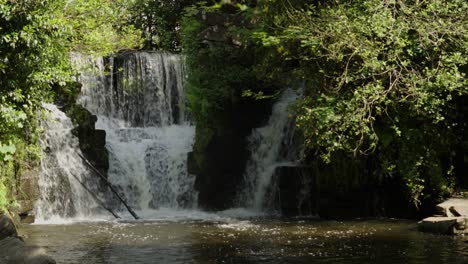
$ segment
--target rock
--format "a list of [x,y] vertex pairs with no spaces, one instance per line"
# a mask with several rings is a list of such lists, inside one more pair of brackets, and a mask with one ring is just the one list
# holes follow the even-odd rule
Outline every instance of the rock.
[[444,202],[437,205],[436,208],[439,214],[449,217],[463,216],[467,216],[468,218],[468,199],[466,198],[451,198]]
[[205,210],[214,211],[220,211],[232,208],[235,204],[239,189],[243,181],[243,175],[246,164],[250,157],[247,139],[253,128],[261,126],[269,116],[271,112],[271,101],[265,100],[261,102],[250,98],[241,98],[240,100],[224,108],[222,114],[220,113],[210,118],[217,120],[212,127],[204,128],[201,125],[197,126],[196,139],[193,152],[188,155],[188,172],[196,176],[194,187],[198,194],[198,205]]
[[418,223],[418,227],[420,231],[441,234],[448,234],[453,235],[464,234],[468,234],[468,217],[462,217],[429,217],[424,219]]
[[20,216],[27,215],[31,214],[34,208],[35,203],[39,197],[39,192],[38,177],[39,173],[38,169],[25,170],[27,171],[22,172],[19,178],[19,187],[17,191],[16,196],[17,201],[20,206],[15,212]]
[[[234,14],[214,12],[207,12],[201,9],[195,16],[198,20],[204,23],[208,27],[199,34],[199,38],[203,40],[202,42],[206,44],[210,44],[214,43],[219,42],[229,45],[233,45],[239,47],[243,45],[242,37],[241,38],[229,30],[229,29],[234,27],[245,28],[252,28],[256,21],[247,19],[243,16],[238,14]],[[222,5],[226,7],[230,5],[228,5]],[[238,8],[234,6],[235,10]]]
[[96,116],[92,114],[82,106],[76,103],[81,90],[81,84],[77,82],[70,82],[65,87],[59,86],[52,87],[57,95],[55,99],[55,104],[71,118],[73,122],[77,127],[72,131],[74,135],[78,137],[79,141],[80,147],[84,155],[94,167],[98,169],[102,174],[106,175],[109,167],[108,152],[105,147],[106,141],[106,134],[104,130],[99,130],[95,129],[95,124],[97,120]]
[[13,221],[9,216],[2,214],[0,214],[0,240],[1,240],[8,237],[15,237],[17,236],[17,232],[16,227]]
[[291,166],[282,166],[276,168],[274,176],[278,182],[277,198],[282,215],[287,216],[309,216],[317,213],[316,210],[316,197],[311,197],[316,193],[311,190],[315,189],[314,183],[307,167]]
[[199,37],[204,40],[205,43],[212,42],[224,42],[226,43],[230,41],[226,35],[228,28],[223,26],[216,26],[218,25],[209,27],[203,31],[199,34]]
[[0,214],[0,263],[5,264],[47,264],[56,263],[53,259],[48,256],[43,248],[36,246],[29,246],[24,243],[17,235],[16,227],[13,221],[10,217],[6,215]]
[[36,246],[29,246],[19,239],[15,237],[8,237],[0,240],[0,263],[11,264],[50,264],[57,263],[52,258],[48,256],[43,248]]
[[21,224],[31,224],[35,222],[35,216],[31,214],[23,214],[25,215],[20,215],[20,220]]
[[201,9],[195,16],[198,20],[203,22],[209,26],[223,26],[228,27],[233,26],[249,28],[252,28],[256,21],[248,20],[243,16],[236,14],[229,14],[214,12],[207,12]]

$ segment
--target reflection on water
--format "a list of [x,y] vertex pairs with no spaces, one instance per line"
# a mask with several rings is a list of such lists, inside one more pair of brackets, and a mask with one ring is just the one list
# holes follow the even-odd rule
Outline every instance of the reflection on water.
[[220,220],[190,220],[142,222],[125,222],[79,223],[67,225],[38,225],[24,226],[21,231],[26,237],[27,242],[46,247],[51,255],[60,263],[235,263],[424,263],[468,263],[468,237],[459,237],[441,236],[419,233],[414,222],[384,220],[339,222],[329,221],[265,219],[251,220],[237,220],[226,218]]

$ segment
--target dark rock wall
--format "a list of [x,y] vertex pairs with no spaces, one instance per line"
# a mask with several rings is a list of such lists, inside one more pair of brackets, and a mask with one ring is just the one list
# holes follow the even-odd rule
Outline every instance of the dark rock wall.
[[[232,105],[221,117],[215,127],[210,129],[211,136],[207,137],[207,141],[204,148],[197,148],[188,156],[188,165],[189,173],[196,175],[195,189],[198,191],[199,197],[198,198],[199,206],[207,210],[223,210],[229,208],[234,205],[234,201],[242,182],[246,163],[250,157],[247,139],[253,128],[261,126],[267,119],[271,112],[271,103],[268,101],[258,101],[247,99]],[[205,131],[201,130],[197,126],[197,133],[208,133]]]
[[410,204],[402,189],[403,184],[393,179],[380,179],[372,169],[372,164],[365,160],[358,160],[346,155],[335,155],[333,163],[327,164],[315,158],[307,162],[308,166],[290,167],[280,167],[276,169],[274,178],[277,182],[276,201],[277,207],[283,216],[298,216],[315,215],[327,219],[348,219],[372,217],[419,218],[432,212],[428,210],[422,210]]
[[66,113],[77,126],[73,132],[75,136],[78,136],[80,147],[86,159],[96,168],[106,176],[109,167],[108,154],[106,147],[105,149],[106,139],[106,131],[95,129],[95,124],[97,120],[97,117],[93,115],[83,107],[76,104],[81,88],[81,83],[70,83],[65,87],[55,87],[56,97],[55,102],[59,108]]

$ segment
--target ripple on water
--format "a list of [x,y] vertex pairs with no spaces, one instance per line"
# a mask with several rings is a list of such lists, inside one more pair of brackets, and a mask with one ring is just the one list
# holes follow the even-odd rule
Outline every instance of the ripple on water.
[[171,221],[150,221],[79,223],[64,225],[39,225],[25,226],[21,231],[28,235],[27,242],[47,247],[52,256],[60,263],[82,263],[87,264],[118,263],[313,263],[438,263],[468,263],[468,245],[466,237],[457,237],[439,236],[420,233],[415,230],[415,223],[404,221],[356,221],[346,222],[324,221],[288,221],[277,219],[238,219],[219,217],[212,221],[207,220]]

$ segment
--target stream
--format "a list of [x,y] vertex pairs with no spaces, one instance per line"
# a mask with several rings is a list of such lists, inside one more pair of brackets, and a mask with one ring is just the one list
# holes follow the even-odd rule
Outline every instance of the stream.
[[460,237],[443,236],[421,233],[417,231],[415,222],[398,220],[340,221],[323,221],[312,219],[251,219],[233,218],[223,215],[189,211],[182,211],[177,213],[162,212],[160,219],[141,221],[125,221],[77,222],[42,225],[38,224],[23,226],[20,231],[26,238],[26,242],[46,247],[50,255],[60,263],[196,263],[376,263],[468,263],[468,237]]

